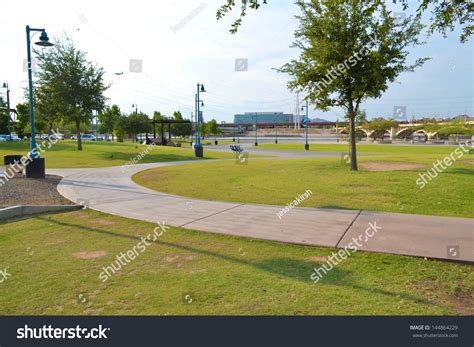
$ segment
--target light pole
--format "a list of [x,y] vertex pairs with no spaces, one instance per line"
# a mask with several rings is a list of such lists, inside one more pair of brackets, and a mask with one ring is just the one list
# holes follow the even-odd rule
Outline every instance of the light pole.
[[31,130],[30,151],[32,155],[32,159],[26,169],[26,176],[32,178],[45,178],[45,163],[43,158],[40,158],[40,154],[37,150],[37,146],[36,141],[34,112],[33,95],[32,69],[31,52],[31,38],[30,36],[31,32],[41,32],[39,41],[34,44],[44,47],[54,46],[50,42],[44,27],[43,29],[31,28],[27,25],[26,27],[27,45],[28,80],[29,84],[29,98],[30,120]]
[[255,140],[254,145],[257,146],[258,146],[257,130],[258,128],[257,129],[258,116],[256,113],[253,117],[252,115],[252,119],[255,118]]
[[338,117],[336,120],[336,142],[339,143],[339,139],[338,128]]
[[13,140],[11,138],[11,130],[10,111],[10,92],[9,88],[8,83],[5,82],[3,85],[3,89],[4,87],[7,91],[6,90],[7,96],[7,120],[8,124],[9,140],[9,141]]
[[309,150],[308,136],[309,120],[308,110],[309,110],[308,100],[306,98],[306,105],[302,106],[301,110],[304,111],[302,110],[306,109],[305,128],[307,129],[305,129],[306,135],[305,150]]
[[240,118],[237,122],[238,127],[237,132],[237,141],[240,145],[240,137],[241,125],[241,121]]
[[275,130],[275,144],[278,144],[278,140],[277,125],[277,116],[275,116],[275,120],[274,124]]
[[202,116],[200,112],[200,106],[204,107],[204,104],[201,100],[201,106],[200,103],[200,93],[202,93],[206,92],[206,91],[203,84],[197,84],[196,105],[197,127],[197,135],[195,149],[195,156],[198,157],[203,157],[203,146],[201,145],[200,136],[200,126],[202,122]]

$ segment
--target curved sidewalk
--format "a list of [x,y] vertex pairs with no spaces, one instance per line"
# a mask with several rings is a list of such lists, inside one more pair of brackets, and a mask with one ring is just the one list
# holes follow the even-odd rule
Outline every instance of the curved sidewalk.
[[130,178],[133,174],[147,169],[173,165],[192,165],[196,162],[185,161],[134,165],[123,172],[123,167],[117,167],[90,169],[60,169],[48,170],[48,174],[56,174],[64,177],[58,187],[59,192],[67,198],[77,203],[82,203],[93,209],[107,213],[150,222],[164,222],[168,225],[196,230],[307,245],[343,248],[365,233],[370,223],[374,223],[382,229],[357,249],[369,251],[461,261],[474,262],[474,219],[415,215],[361,211],[306,208],[294,208],[280,219],[276,214],[284,207],[275,206],[211,201],[175,196],[150,190],[134,183]]

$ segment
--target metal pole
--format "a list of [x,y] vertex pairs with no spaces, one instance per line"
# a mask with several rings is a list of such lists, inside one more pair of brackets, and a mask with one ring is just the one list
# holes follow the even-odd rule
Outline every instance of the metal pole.
[[7,120],[8,124],[9,140],[10,141],[12,140],[11,135],[11,128],[10,111],[10,93],[9,86],[10,85],[6,84],[7,90]]
[[[27,24],[26,28],[27,42],[27,57],[28,69],[29,91],[29,99],[30,119],[31,133],[30,148],[30,152],[37,148],[36,142],[35,135],[35,122],[34,115],[33,94],[32,71],[31,53],[30,40],[30,28]],[[36,154],[37,152],[36,158],[40,158],[40,153],[35,150]]]
[[276,135],[275,140],[275,144],[278,144],[278,140],[277,125],[277,120],[275,116],[275,124],[274,122],[275,130],[275,137]]
[[309,120],[309,103],[307,99],[306,100],[306,133],[306,137],[305,150],[309,150],[308,136]]
[[257,146],[258,146],[257,131],[258,127],[257,129],[258,125],[257,127],[258,121],[258,116],[259,115],[255,114],[255,141],[254,145]]

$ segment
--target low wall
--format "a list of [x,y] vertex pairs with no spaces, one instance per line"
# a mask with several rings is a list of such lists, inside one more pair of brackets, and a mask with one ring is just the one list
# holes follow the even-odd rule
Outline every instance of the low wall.
[[5,220],[17,217],[21,217],[27,215],[31,215],[44,213],[63,212],[73,211],[78,210],[82,208],[82,206],[76,205],[23,205],[19,206],[16,206],[0,209],[0,220]]

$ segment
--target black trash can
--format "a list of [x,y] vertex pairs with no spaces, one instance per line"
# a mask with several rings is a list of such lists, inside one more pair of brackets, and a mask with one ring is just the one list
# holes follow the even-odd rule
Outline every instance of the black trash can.
[[43,158],[35,158],[26,165],[26,178],[44,179],[45,177],[45,159]]
[[[9,167],[17,173],[22,173],[22,164],[21,160],[23,156],[21,155],[7,155],[5,156],[4,157],[4,165],[6,168]],[[11,163],[13,165],[16,163],[19,165],[11,166],[10,167]],[[14,169],[17,168],[16,170]],[[20,167],[21,165],[21,169]]]

